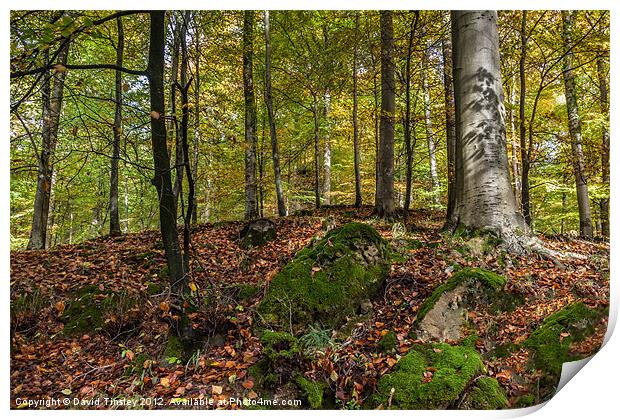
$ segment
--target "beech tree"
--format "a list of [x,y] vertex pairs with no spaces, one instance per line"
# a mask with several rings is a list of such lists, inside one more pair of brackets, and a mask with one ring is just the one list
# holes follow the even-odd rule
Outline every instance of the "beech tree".
[[256,126],[257,122],[256,113],[256,105],[254,92],[253,69],[253,42],[254,20],[254,12],[247,9],[244,13],[243,40],[243,74],[245,106],[245,213],[245,219],[253,219],[258,216],[258,212],[256,168],[256,146],[257,142],[256,133]]

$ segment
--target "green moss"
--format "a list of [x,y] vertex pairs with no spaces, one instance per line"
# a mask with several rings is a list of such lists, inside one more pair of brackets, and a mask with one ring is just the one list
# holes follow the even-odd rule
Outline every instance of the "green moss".
[[396,348],[398,344],[398,340],[396,335],[394,331],[390,331],[382,337],[378,344],[379,349],[384,353],[393,352]]
[[255,296],[261,289],[262,288],[255,284],[239,284],[237,285],[238,295],[239,299],[243,300],[247,300]]
[[[310,324],[317,323],[324,328],[333,328],[345,322],[347,317],[354,315],[362,300],[370,298],[378,291],[389,271],[389,246],[374,228],[364,224],[352,222],[331,231],[322,239],[299,252],[293,260],[272,280],[265,298],[258,307],[259,320],[275,329],[287,330],[291,329],[296,333],[305,331]],[[374,249],[375,253],[370,252],[369,248]]]
[[158,283],[149,281],[146,283],[147,287],[147,291],[149,295],[153,295],[161,293],[164,289],[162,285]]
[[275,362],[282,359],[292,359],[299,355],[300,349],[297,338],[286,332],[280,332],[265,330],[260,339],[263,346],[263,355],[271,362]]
[[502,291],[506,283],[506,278],[488,270],[477,268],[464,268],[455,273],[447,282],[437,287],[430,297],[426,299],[420,308],[417,315],[416,324],[418,324],[434,306],[443,294],[452,290],[461,284],[467,281],[478,280],[489,289],[495,292]]
[[106,328],[105,317],[107,313],[118,315],[128,310],[134,306],[136,302],[133,298],[128,297],[126,293],[112,293],[106,294],[100,291],[97,285],[89,285],[74,292],[73,297],[66,306],[64,311],[60,318],[65,325],[63,331],[68,334],[79,334],[89,332],[93,332]]
[[169,269],[167,265],[166,265],[159,271],[157,275],[158,279],[165,282],[169,281]]
[[[533,359],[534,367],[556,374],[561,373],[562,363],[578,359],[568,354],[571,343],[582,340],[594,332],[593,324],[601,317],[599,313],[589,308],[580,301],[567,306],[551,315],[524,341],[523,346],[534,350]],[[564,333],[568,333],[564,338],[560,335]]]
[[185,356],[185,351],[186,349],[184,344],[180,338],[173,334],[169,334],[167,343],[166,347],[164,351],[164,356],[167,360],[171,360],[182,361]]
[[508,401],[501,387],[495,378],[483,377],[478,379],[468,392],[463,402],[463,408],[482,410],[493,410],[505,408],[508,406]]
[[530,394],[526,394],[517,398],[513,405],[512,404],[513,408],[519,408],[530,407],[536,404],[536,398],[534,395]]
[[[455,401],[466,388],[475,375],[483,372],[484,366],[479,354],[472,348],[464,346],[451,346],[444,343],[426,346],[417,346],[397,362],[394,373],[385,375],[379,380],[377,393],[371,398],[375,405],[381,405],[388,409],[388,402],[393,389],[390,408],[397,409],[430,409],[445,408]],[[432,374],[429,382],[427,378]],[[427,377],[425,382],[425,372]]]
[[323,404],[323,397],[325,386],[323,383],[309,380],[299,374],[295,379],[295,381],[311,408],[316,409],[322,408]]

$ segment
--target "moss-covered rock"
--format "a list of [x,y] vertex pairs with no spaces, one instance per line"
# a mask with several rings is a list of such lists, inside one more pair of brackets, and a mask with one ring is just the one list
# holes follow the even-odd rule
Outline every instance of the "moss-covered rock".
[[487,410],[494,410],[508,407],[508,401],[501,387],[496,379],[488,377],[482,377],[477,380],[469,388],[466,395],[461,404],[458,408],[466,409]]
[[[379,381],[376,393],[370,399],[372,405],[395,409],[437,409],[454,407],[463,399],[470,398],[470,403],[480,408],[505,406],[505,396],[502,400],[499,395],[503,395],[500,388],[493,385],[497,384],[486,381],[481,383],[484,366],[481,358],[474,348],[466,346],[453,346],[443,343],[417,346],[399,360],[395,367],[394,372],[383,376]],[[475,390],[475,394],[470,397],[469,392]],[[485,391],[492,391],[488,396]]]
[[319,409],[323,407],[323,396],[325,389],[325,384],[320,382],[310,380],[300,375],[299,375],[294,379],[297,385],[302,393],[302,395],[305,399],[310,407],[314,409]]
[[502,276],[490,271],[478,268],[466,268],[458,271],[445,283],[436,288],[434,292],[424,301],[419,310],[412,331],[412,335],[423,340],[458,341],[463,337],[462,328],[466,318],[468,308],[479,305],[485,305],[490,308],[497,307],[505,308],[511,299],[503,290],[507,280]]
[[104,293],[95,285],[89,285],[74,292],[73,297],[67,304],[59,319],[64,323],[63,331],[67,334],[80,334],[104,330],[108,330],[117,334],[122,333],[122,330],[140,322],[139,312],[136,299],[124,293]]
[[299,252],[296,256],[272,281],[264,299],[257,309],[259,321],[265,326],[277,330],[291,330],[296,334],[304,332],[310,324],[317,323],[322,327],[331,329],[343,324],[348,317],[356,313],[362,301],[375,295],[382,285],[389,271],[389,246],[373,227],[360,223],[349,223],[327,233],[325,237]]
[[240,240],[239,244],[241,248],[248,249],[254,247],[261,246],[276,238],[276,232],[275,225],[270,219],[256,219],[245,224],[240,233]]
[[523,342],[523,346],[533,351],[531,359],[534,367],[550,373],[559,374],[563,363],[579,359],[580,358],[570,354],[569,350],[571,343],[581,341],[594,332],[594,326],[600,319],[602,315],[597,311],[591,309],[581,302],[575,302],[552,314]]
[[299,355],[300,351],[299,344],[297,338],[288,333],[284,332],[270,331],[268,330],[263,332],[260,338],[263,349],[263,355],[271,362],[277,362],[283,359],[291,360]]

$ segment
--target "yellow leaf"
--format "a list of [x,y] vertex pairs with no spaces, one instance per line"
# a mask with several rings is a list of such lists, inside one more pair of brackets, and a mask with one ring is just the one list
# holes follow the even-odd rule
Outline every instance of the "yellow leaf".
[[196,292],[198,289],[197,285],[193,282],[190,282],[189,285],[189,287],[192,292]]
[[338,379],[338,375],[336,371],[332,371],[330,375],[330,379],[334,382],[336,382]]
[[221,394],[223,390],[222,386],[212,385],[212,393],[218,395],[220,395]]
[[166,377],[162,378],[161,378],[160,382],[162,386],[167,387],[171,386],[170,385],[170,380]]
[[63,394],[69,396],[67,395],[71,395],[72,391],[69,389],[64,389],[60,392]]

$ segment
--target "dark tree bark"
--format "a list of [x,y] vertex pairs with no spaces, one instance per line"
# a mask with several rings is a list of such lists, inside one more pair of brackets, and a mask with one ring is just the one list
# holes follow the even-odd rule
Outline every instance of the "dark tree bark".
[[320,208],[321,204],[320,188],[319,163],[319,142],[320,138],[319,131],[319,123],[318,106],[316,94],[313,94],[313,105],[312,112],[313,110],[314,132],[314,181],[315,203],[315,208]]
[[275,184],[278,212],[279,216],[286,216],[286,209],[283,196],[281,181],[280,160],[275,123],[275,118],[273,109],[271,79],[271,49],[270,40],[269,17],[269,11],[264,11],[265,54],[265,100],[268,112],[270,131]]
[[468,228],[479,229],[492,232],[503,239],[506,247],[515,252],[523,252],[523,238],[529,235],[530,231],[518,209],[512,189],[506,149],[506,133],[503,112],[503,90],[500,70],[499,41],[497,29],[497,15],[495,11],[452,11],[452,32],[457,145],[456,174],[457,193],[453,224],[461,224]]
[[244,14],[243,43],[243,71],[244,87],[245,109],[245,219],[253,219],[258,217],[258,213],[256,167],[256,146],[257,140],[256,131],[257,123],[253,76],[253,42],[254,20],[254,11],[246,10]]
[[584,164],[584,159],[582,147],[582,142],[581,123],[577,101],[577,96],[574,77],[572,69],[572,61],[573,57],[572,46],[572,34],[574,18],[576,12],[562,11],[563,31],[563,36],[565,52],[563,63],[563,71],[568,121],[573,159],[574,173],[576,181],[577,198],[579,211],[580,227],[580,234],[585,238],[593,236],[589,196]]
[[[151,117],[151,135],[154,165],[154,177],[152,182],[156,188],[159,199],[160,229],[168,267],[172,294],[177,300],[181,300],[188,290],[188,281],[181,251],[179,245],[178,234],[176,222],[177,216],[172,186],[170,162],[166,139],[166,127],[164,119],[165,106],[164,101],[164,79],[165,11],[150,11],[150,30],[149,55],[147,71],[150,93]],[[188,322],[173,329],[173,333],[183,337],[187,334]],[[181,304],[179,311],[183,311]]]
[[519,64],[520,83],[519,112],[519,134],[521,153],[521,207],[524,218],[527,224],[531,226],[531,214],[529,178],[530,164],[530,156],[531,150],[526,141],[525,109],[526,87],[526,82],[525,65],[527,50],[527,36],[526,32],[527,12],[525,9],[522,13],[520,36],[521,34],[521,52]]
[[378,184],[376,190],[377,201],[376,212],[379,217],[390,219],[394,217],[394,135],[395,113],[395,93],[394,58],[393,16],[391,11],[381,11],[381,106],[379,152]]
[[412,179],[413,154],[415,145],[411,141],[411,62],[413,50],[413,43],[417,24],[419,17],[419,11],[416,11],[411,23],[409,32],[407,52],[405,66],[405,105],[404,128],[404,138],[406,157],[406,181],[405,196],[403,206],[403,222],[406,226],[411,199]]
[[355,207],[359,208],[362,204],[361,183],[360,167],[359,144],[358,111],[358,83],[357,72],[358,48],[359,26],[359,12],[355,11],[355,36],[353,56],[353,117],[353,135],[354,157],[355,190]]
[[[454,102],[454,90],[452,76],[453,69],[452,62],[452,42],[449,34],[442,39],[442,52],[444,65],[443,68],[444,98],[446,121],[447,164],[448,191],[447,210],[447,220],[452,220],[455,205],[456,195],[455,175],[456,165],[455,159],[456,153],[456,138],[455,125]],[[446,24],[449,24],[449,17],[447,13],[442,15]]]
[[[599,82],[600,101],[601,111],[603,115],[603,121],[601,125],[602,143],[601,163],[602,167],[602,181],[604,185],[609,186],[610,178],[610,138],[607,124],[609,112],[609,102],[604,57],[600,55],[597,59],[597,74]],[[605,237],[609,237],[610,233],[609,216],[609,198],[604,198],[600,200],[601,226],[601,234]]]
[[[198,173],[198,166],[200,135],[200,51],[201,47],[200,40],[200,29],[196,27],[195,34],[195,70],[193,75],[194,79],[194,134],[193,153],[194,157],[192,174],[194,182],[194,188],[196,188],[196,184]],[[198,211],[197,200],[194,198],[194,208],[192,212],[193,225],[198,223]]]
[[[122,72],[116,69],[115,74],[115,116],[113,130],[113,152],[111,162],[110,189],[109,205],[110,209],[110,236],[116,236],[121,235],[121,231],[118,200],[119,197],[118,184],[120,148],[122,129],[122,103],[123,97],[122,92],[123,88],[122,83]],[[123,66],[124,38],[124,33],[122,17],[117,17],[117,33],[116,64],[119,68]]]
[[[63,68],[61,71],[54,70],[43,78],[42,97],[42,142],[38,160],[38,170],[37,187],[35,195],[33,218],[31,233],[27,249],[44,249],[46,244],[47,227],[48,221],[52,180],[54,170],[52,159],[57,144],[59,121],[62,108],[64,85],[66,73]],[[65,42],[57,57],[57,63],[66,66],[69,47],[69,42]]]
[[[179,59],[181,47],[181,39],[186,36],[185,31],[186,27],[183,22],[179,23],[179,17],[173,12],[171,18],[174,17],[174,32],[172,52],[171,72],[170,107],[170,114],[172,118],[169,121],[169,130],[175,133],[174,151],[175,161],[175,177],[173,185],[173,192],[175,203],[175,208],[179,209],[179,197],[182,193],[183,183],[182,184],[184,167],[183,162],[183,155],[180,137],[180,128],[177,117],[177,109],[176,105],[177,97],[176,93],[179,73]],[[169,155],[172,155],[172,150],[169,150]]]

